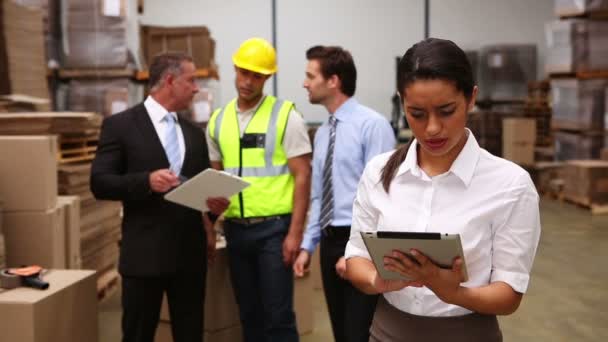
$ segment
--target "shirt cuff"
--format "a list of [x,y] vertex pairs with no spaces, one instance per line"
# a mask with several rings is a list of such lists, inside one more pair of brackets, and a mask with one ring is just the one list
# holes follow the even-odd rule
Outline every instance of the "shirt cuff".
[[314,242],[313,242],[311,237],[306,234],[305,235],[303,238],[301,245],[301,249],[303,249],[307,251],[312,255],[313,254],[316,247]]
[[506,283],[513,288],[513,290],[519,293],[525,293],[527,289],[529,282],[530,277],[529,274],[499,270],[493,269],[491,276],[491,282],[501,281]]
[[366,249],[362,249],[355,246],[350,242],[348,242],[346,246],[345,252],[344,255],[346,259],[348,259],[354,257],[362,257],[369,260],[372,260],[370,255],[369,254]]

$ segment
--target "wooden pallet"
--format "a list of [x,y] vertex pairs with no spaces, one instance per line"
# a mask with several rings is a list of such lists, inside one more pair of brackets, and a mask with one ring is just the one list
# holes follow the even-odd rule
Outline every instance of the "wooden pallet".
[[58,159],[60,164],[72,163],[90,161],[94,159],[97,148],[98,140],[98,134],[90,134],[92,135],[72,136],[61,136],[59,143],[60,146],[58,154]]
[[97,281],[97,297],[99,302],[102,302],[113,295],[117,290],[120,284],[120,276],[116,269],[112,269],[100,275]]
[[608,214],[608,204],[597,204],[591,203],[588,198],[576,196],[571,194],[563,194],[563,199],[568,202],[585,208],[590,210],[592,215],[604,215]]

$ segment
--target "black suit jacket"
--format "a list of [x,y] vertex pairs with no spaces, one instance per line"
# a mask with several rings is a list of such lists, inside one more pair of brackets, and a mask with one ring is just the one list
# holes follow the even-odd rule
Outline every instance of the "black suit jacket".
[[[203,272],[206,268],[206,236],[200,212],[164,200],[163,194],[153,193],[148,182],[150,173],[159,169],[169,168],[169,162],[145,106],[141,103],[121,113],[106,118],[103,123],[98,147],[91,171],[91,190],[97,199],[122,201],[124,210],[119,266],[119,270],[122,275],[139,277],[172,275],[178,272]],[[209,167],[208,153],[203,131],[185,120],[179,120],[185,143],[185,155],[181,173],[189,178]]]

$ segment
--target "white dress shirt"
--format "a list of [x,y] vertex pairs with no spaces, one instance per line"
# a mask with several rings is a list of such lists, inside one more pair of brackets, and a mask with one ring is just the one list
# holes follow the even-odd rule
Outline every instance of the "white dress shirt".
[[[372,260],[358,232],[381,230],[411,232],[434,232],[460,234],[469,280],[461,285],[467,287],[481,287],[497,281],[505,282],[519,293],[525,293],[529,282],[530,273],[540,236],[539,198],[528,173],[514,163],[495,156],[480,148],[472,133],[467,130],[468,136],[467,142],[448,172],[430,178],[418,165],[415,142],[411,145],[405,160],[400,166],[391,184],[389,195],[383,188],[380,179],[381,170],[393,152],[379,155],[368,164],[360,181],[353,209],[353,219],[350,238],[344,255],[348,258],[358,256]],[[457,316],[471,313],[467,309],[442,302],[429,288],[408,287],[401,290],[383,294],[388,302],[402,311],[421,316]]]
[[[153,124],[157,134],[163,147],[165,146],[167,123],[164,118],[168,112],[165,108],[156,101],[152,96],[148,96],[144,102],[145,107]],[[181,157],[181,165],[183,166],[185,155],[185,145],[183,133],[179,124],[179,118],[175,112],[169,113],[175,118],[177,123],[175,126],[177,131],[178,141]]]

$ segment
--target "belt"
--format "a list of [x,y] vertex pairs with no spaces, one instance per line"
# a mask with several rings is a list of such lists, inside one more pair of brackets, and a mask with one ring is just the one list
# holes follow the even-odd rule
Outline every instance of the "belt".
[[276,216],[257,217],[247,218],[226,218],[226,222],[242,225],[253,225],[268,221],[277,220],[287,217],[289,215],[278,215]]
[[328,238],[339,238],[348,239],[350,235],[350,226],[331,226],[331,225],[321,230],[321,232],[322,236]]

